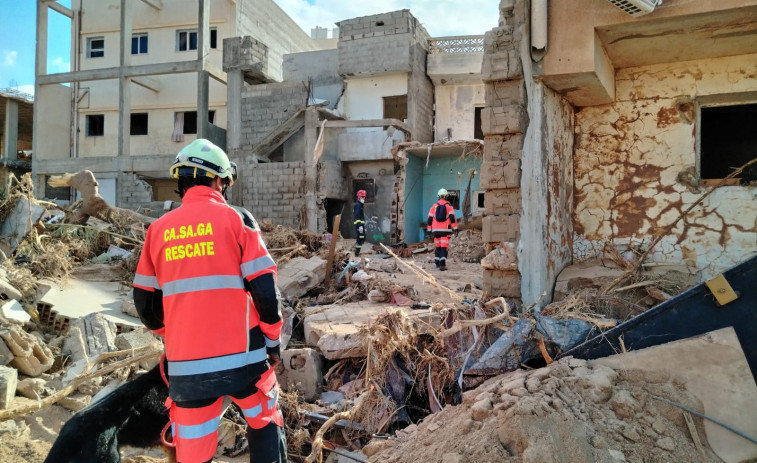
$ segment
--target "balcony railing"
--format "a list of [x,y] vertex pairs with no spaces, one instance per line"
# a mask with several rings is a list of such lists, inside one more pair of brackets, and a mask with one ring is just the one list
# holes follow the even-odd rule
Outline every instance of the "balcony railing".
[[435,54],[448,53],[459,53],[484,52],[484,35],[473,35],[471,36],[462,36],[444,37],[432,39],[429,40],[429,53]]

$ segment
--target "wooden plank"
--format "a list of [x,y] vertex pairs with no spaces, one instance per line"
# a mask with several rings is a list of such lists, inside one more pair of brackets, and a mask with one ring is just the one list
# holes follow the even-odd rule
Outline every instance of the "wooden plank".
[[303,127],[305,122],[303,116],[304,108],[299,110],[285,122],[265,136],[252,151],[252,155],[261,156],[266,158],[277,148]]
[[332,228],[332,234],[327,261],[326,275],[325,280],[325,284],[330,287],[331,275],[335,252],[336,243],[339,237],[339,230],[341,218],[341,214],[337,214],[334,219],[334,224]]

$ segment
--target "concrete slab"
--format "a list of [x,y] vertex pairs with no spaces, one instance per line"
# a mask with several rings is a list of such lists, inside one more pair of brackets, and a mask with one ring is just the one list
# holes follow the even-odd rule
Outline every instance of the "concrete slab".
[[317,347],[327,359],[332,360],[365,356],[361,338],[358,334],[361,329],[374,321],[379,315],[388,311],[402,310],[411,318],[422,320],[422,329],[438,329],[440,322],[438,314],[426,310],[418,310],[386,304],[373,303],[368,301],[361,301],[338,305],[318,306],[306,308],[303,325],[306,344],[312,347]]
[[47,280],[42,283],[51,288],[42,297],[40,302],[50,304],[59,316],[75,319],[93,313],[98,312],[114,323],[129,326],[143,326],[138,318],[122,313],[122,301],[131,297],[130,289],[117,282],[84,281],[76,279],[71,279],[63,285]]
[[14,209],[5,220],[0,228],[0,234],[7,242],[11,250],[15,250],[30,231],[33,224],[38,221],[45,211],[44,208],[36,204],[31,204],[25,197],[20,197]]
[[[591,362],[617,369],[656,371],[665,371],[671,379],[677,378],[685,383],[688,390],[700,399],[704,407],[704,414],[753,437],[757,436],[757,416],[754,412],[757,401],[757,387],[734,329],[729,327],[692,338],[594,360]],[[704,419],[704,426],[708,441],[714,452],[726,463],[736,463],[757,458],[757,446],[714,423]]]

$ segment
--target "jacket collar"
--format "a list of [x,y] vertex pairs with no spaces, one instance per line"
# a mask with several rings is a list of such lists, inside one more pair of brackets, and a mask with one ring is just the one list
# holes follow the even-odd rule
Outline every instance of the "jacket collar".
[[212,201],[224,204],[227,204],[221,193],[209,187],[198,185],[191,188],[185,192],[182,202],[189,202]]

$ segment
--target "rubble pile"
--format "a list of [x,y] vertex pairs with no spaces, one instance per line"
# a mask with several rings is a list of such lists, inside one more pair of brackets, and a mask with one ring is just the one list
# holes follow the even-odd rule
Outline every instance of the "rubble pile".
[[[278,267],[277,283],[283,302],[282,360],[277,369],[291,461],[336,461],[340,455],[352,460],[400,463],[414,461],[474,462],[483,461],[541,462],[558,458],[562,461],[634,462],[649,461],[718,461],[708,445],[698,445],[680,409],[657,399],[662,398],[700,411],[702,403],[672,376],[559,357],[568,350],[688,288],[694,279],[682,269],[640,267],[633,256],[607,249],[604,260],[568,267],[558,279],[553,302],[541,309],[502,298],[486,299],[479,280],[482,266],[500,266],[514,250],[503,245],[486,255],[479,227],[464,227],[450,242],[450,272],[435,271],[429,242],[394,250],[367,242],[359,258],[351,254],[351,241],[260,222],[262,236]],[[29,178],[20,180],[0,207],[4,230],[6,258],[0,271],[0,293],[8,297],[0,312],[0,436],[14,437],[0,443],[0,461],[42,461],[64,422],[75,412],[98,400],[125,382],[154,367],[163,348],[161,339],[141,327],[126,291],[120,307],[134,324],[118,323],[98,312],[74,319],[57,317],[51,304],[40,302],[41,279],[115,279],[129,288],[150,217],[124,213],[100,200],[92,173],[58,179],[88,190],[83,201],[66,209],[34,199]],[[226,410],[219,433],[218,461],[247,461],[243,417],[233,405]],[[128,463],[165,463],[162,451],[135,449],[123,454]],[[695,418],[697,438],[704,433],[701,418]]]
[[[462,405],[448,407],[420,423],[409,426],[390,439],[373,439],[363,450],[370,462],[407,463],[422,461],[467,462],[497,461],[508,462],[581,461],[613,462],[720,461],[709,449],[698,450],[685,423],[682,410],[655,399],[661,397],[695,408],[701,406],[695,397],[662,375],[651,375],[639,370],[622,371],[572,358],[564,358],[546,367],[531,371],[519,370],[492,378],[478,388],[465,392]],[[697,433],[702,432],[702,421],[697,419]]]

